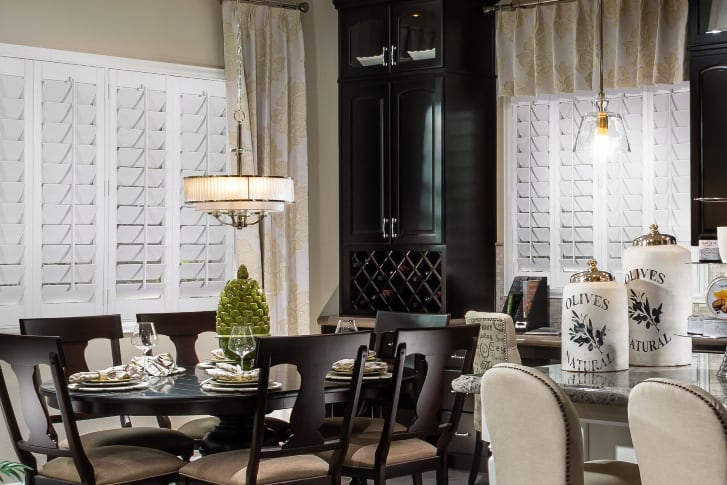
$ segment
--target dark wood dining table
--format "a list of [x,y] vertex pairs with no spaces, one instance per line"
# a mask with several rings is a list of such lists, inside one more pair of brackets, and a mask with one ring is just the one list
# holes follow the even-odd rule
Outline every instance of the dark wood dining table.
[[[179,374],[166,377],[149,377],[149,386],[143,390],[123,391],[102,390],[97,392],[71,391],[70,395],[74,412],[106,415],[159,416],[200,415],[213,415],[219,417],[221,421],[217,428],[205,435],[202,448],[203,454],[247,447],[256,403],[256,395],[253,389],[230,392],[205,391],[201,387],[201,383],[209,378],[204,369],[196,367]],[[282,384],[281,388],[269,391],[269,411],[291,408],[296,400],[299,378],[296,370],[288,366],[278,366],[271,370],[272,380]],[[326,404],[345,401],[348,381],[325,381]],[[41,385],[41,392],[51,407],[57,408],[55,388],[49,382]],[[368,381],[366,392],[372,392],[372,381]]]

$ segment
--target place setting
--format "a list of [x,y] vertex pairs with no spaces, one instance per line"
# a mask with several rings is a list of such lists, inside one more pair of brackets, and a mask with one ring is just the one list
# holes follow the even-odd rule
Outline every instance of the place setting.
[[[393,376],[388,370],[388,363],[377,358],[375,351],[369,350],[367,358],[364,364],[363,380],[387,379]],[[353,370],[355,363],[355,359],[343,359],[333,363],[332,367],[326,375],[326,380],[330,380],[343,381],[351,379]]]
[[162,353],[155,356],[146,355],[158,344],[158,336],[153,322],[137,322],[131,337],[131,343],[142,352],[142,356],[133,357],[129,364],[114,366],[101,370],[77,372],[68,377],[69,390],[87,392],[102,392],[140,390],[148,388],[154,380],[184,373],[186,369],[176,365],[173,357],[168,353]]
[[[230,359],[221,348],[213,352],[213,358],[206,365],[199,365],[211,377],[200,383],[201,389],[206,391],[225,392],[253,392],[257,390],[259,385],[259,369],[245,369],[243,364],[247,357],[255,351],[256,341],[252,329],[248,326],[234,326],[227,337],[227,349],[237,355],[239,359]],[[282,387],[282,383],[271,381],[267,383],[269,389],[278,389]]]

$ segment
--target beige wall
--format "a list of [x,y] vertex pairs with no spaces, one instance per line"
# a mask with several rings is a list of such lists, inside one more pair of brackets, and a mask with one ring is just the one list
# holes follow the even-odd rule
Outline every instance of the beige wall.
[[224,67],[223,55],[220,6],[218,0],[0,0],[0,42],[116,56],[210,67]]

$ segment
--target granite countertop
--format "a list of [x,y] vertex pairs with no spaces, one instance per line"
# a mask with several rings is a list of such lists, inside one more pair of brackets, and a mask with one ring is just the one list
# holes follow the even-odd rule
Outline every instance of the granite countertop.
[[[722,361],[723,354],[709,353],[693,353],[691,365],[679,367],[632,367],[625,371],[602,373],[587,373],[562,371],[560,364],[538,367],[563,388],[573,403],[623,406],[627,405],[629,392],[637,384],[649,378],[659,377],[694,384],[710,393],[727,407],[727,379],[717,377],[716,373]],[[452,382],[452,389],[458,392],[475,393],[479,392],[481,374],[472,374],[459,377]]]

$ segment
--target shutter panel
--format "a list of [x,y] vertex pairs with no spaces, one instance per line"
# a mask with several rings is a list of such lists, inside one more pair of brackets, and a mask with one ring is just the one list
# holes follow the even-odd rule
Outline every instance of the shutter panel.
[[17,59],[0,58],[0,311],[4,315],[1,324],[14,322],[22,315],[28,286],[29,248],[27,197],[27,188],[29,168],[26,146],[27,141],[30,137],[26,131],[26,114],[30,112],[29,100],[32,96],[27,92],[25,70],[25,62]]
[[[230,174],[230,156],[228,152],[225,89],[223,81],[182,80],[179,93],[180,113],[180,153],[179,188],[180,200],[184,201],[183,190],[183,178],[191,175]],[[179,216],[179,298],[212,298],[215,302],[226,282],[234,273],[232,253],[233,229],[223,225],[212,217],[180,203]]]
[[551,235],[550,230],[550,184],[549,163],[550,111],[548,102],[515,104],[513,114],[516,124],[516,159],[515,190],[517,199],[516,210],[516,229],[517,263],[518,270],[525,272],[531,271],[548,272],[550,268]]
[[680,243],[688,247],[690,243],[690,138],[689,115],[689,91],[687,86],[680,86],[672,90],[655,93],[654,98],[654,165],[653,163],[655,221],[660,227],[660,231],[674,235]]
[[44,308],[44,313],[98,311],[102,308],[101,287],[103,234],[99,227],[103,206],[101,191],[103,187],[99,145],[103,145],[103,70],[93,68],[47,63],[37,63],[42,75],[35,81],[40,84],[40,141],[41,229],[41,301],[43,305],[52,304],[54,309]]
[[[123,300],[161,300],[169,283],[166,267],[170,259],[167,229],[169,225],[167,176],[169,168],[169,158],[167,129],[167,90],[164,76],[146,75],[118,71],[114,73],[117,82],[112,83],[112,121],[116,163],[112,197],[116,200],[115,271],[115,294],[117,306]],[[129,312],[133,306],[123,310]]]

